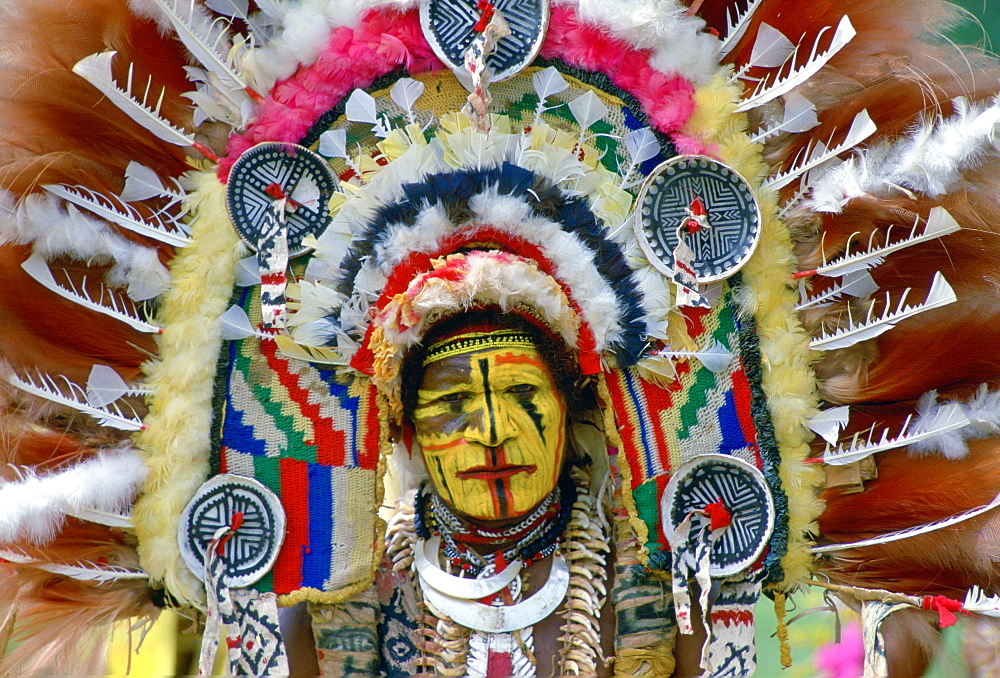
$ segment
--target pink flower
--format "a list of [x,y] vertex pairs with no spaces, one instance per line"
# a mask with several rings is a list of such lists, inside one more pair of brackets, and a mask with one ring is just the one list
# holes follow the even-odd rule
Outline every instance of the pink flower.
[[864,673],[864,650],[860,628],[856,622],[851,622],[842,631],[840,643],[829,643],[822,646],[815,653],[814,661],[817,669],[820,673],[818,678],[856,678]]

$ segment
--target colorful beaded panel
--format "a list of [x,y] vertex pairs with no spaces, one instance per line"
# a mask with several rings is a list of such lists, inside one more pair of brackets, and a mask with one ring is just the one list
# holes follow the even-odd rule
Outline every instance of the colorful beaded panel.
[[642,379],[634,368],[604,374],[622,445],[619,463],[632,499],[634,513],[647,528],[645,545],[651,556],[650,566],[664,566],[653,554],[664,553],[667,543],[659,515],[660,499],[673,469],[688,460],[703,454],[727,454],[736,456],[764,470],[777,463],[778,453],[771,436],[758,437],[761,413],[754,408],[754,386],[748,377],[748,372],[759,376],[759,370],[747,370],[747,364],[759,364],[759,353],[741,342],[740,326],[727,291],[710,312],[688,310],[686,314],[688,335],[704,350],[717,341],[734,354],[725,370],[714,373],[693,357],[676,361],[677,378],[666,389]]
[[[287,514],[287,535],[273,571],[255,585],[259,590],[287,594],[306,588],[331,593],[371,578],[375,564],[373,550],[355,548],[359,544],[375,544],[379,446],[379,419],[375,391],[367,379],[317,368],[312,364],[282,356],[273,342],[254,337],[230,343],[220,373],[216,453],[219,471],[255,478],[277,493]],[[253,324],[260,321],[259,291],[245,292],[241,301]]]

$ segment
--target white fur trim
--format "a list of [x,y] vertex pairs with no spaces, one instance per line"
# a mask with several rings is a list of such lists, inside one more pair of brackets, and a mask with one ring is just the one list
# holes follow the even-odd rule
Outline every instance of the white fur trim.
[[114,287],[127,284],[137,300],[153,298],[166,290],[170,281],[169,271],[160,262],[155,249],[139,245],[117,234],[102,221],[87,215],[71,205],[65,205],[51,194],[30,194],[15,205],[13,197],[7,192],[0,196],[0,243],[32,244],[34,251],[48,260],[63,257],[94,263],[113,263],[106,277],[107,284]]
[[1000,96],[989,104],[968,104],[964,97],[955,98],[956,114],[950,117],[925,120],[905,137],[884,141],[858,153],[849,160],[822,174],[812,187],[811,198],[805,203],[808,208],[823,212],[839,212],[849,200],[866,195],[883,195],[897,191],[901,187],[935,197],[949,192],[961,179],[961,173],[979,165],[985,156],[1000,149],[996,134],[1000,118]]
[[605,28],[616,37],[624,40],[637,49],[654,49],[650,65],[663,73],[675,73],[697,84],[704,84],[716,70],[720,43],[717,37],[703,31],[705,24],[703,19],[688,14],[688,8],[675,0],[557,0],[553,3],[576,7],[581,18],[588,22]]
[[47,543],[55,537],[64,522],[66,515],[93,510],[104,512],[120,512],[130,507],[148,472],[137,452],[129,448],[101,452],[95,457],[62,471],[40,476],[29,473],[21,480],[0,485],[0,545],[26,540],[35,543]]

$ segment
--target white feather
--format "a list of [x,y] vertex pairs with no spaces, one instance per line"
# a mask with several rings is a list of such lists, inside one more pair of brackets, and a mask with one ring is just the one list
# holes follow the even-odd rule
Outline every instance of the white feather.
[[[830,27],[823,28],[816,38],[810,56],[806,62],[797,68],[792,68],[785,76],[780,76],[771,83],[766,78],[757,86],[752,94],[741,103],[736,111],[741,112],[758,107],[792,90],[805,82],[828,63],[830,59],[853,39],[857,33],[846,14],[838,25],[831,43],[822,54],[818,51],[821,38]],[[795,55],[788,60],[794,63]],[[796,54],[802,42],[796,48]]]
[[856,297],[866,297],[877,291],[879,287],[867,269],[863,269],[846,273],[840,283],[812,297],[807,296],[805,288],[805,279],[800,279],[800,296],[801,302],[795,309],[801,311],[812,307],[834,302],[844,295],[848,295]]
[[720,57],[727,55],[736,45],[744,34],[749,26],[754,14],[764,0],[749,0],[746,8],[743,12],[739,12],[735,6],[730,8],[731,12],[728,16],[726,36],[723,40],[719,48],[719,53]]
[[783,65],[796,47],[783,33],[766,23],[760,23],[749,61],[744,68],[756,67],[767,68],[773,68]]
[[162,93],[159,100],[151,107],[149,101],[151,81],[147,83],[147,88],[140,101],[132,98],[132,65],[130,65],[125,87],[121,89],[112,76],[111,61],[118,52],[110,51],[89,56],[77,62],[72,71],[86,80],[99,90],[116,106],[136,122],[160,139],[169,143],[184,147],[194,146],[194,138],[178,129],[159,115]]
[[776,190],[785,186],[806,173],[833,159],[840,154],[852,149],[877,131],[876,126],[865,109],[856,115],[844,140],[839,144],[831,148],[821,141],[812,142],[796,156],[794,163],[789,169],[764,182],[762,186]]
[[908,290],[903,293],[894,310],[888,306],[880,317],[872,317],[874,306],[870,308],[867,318],[862,322],[856,322],[849,314],[847,327],[837,330],[832,333],[824,333],[810,342],[810,347],[816,350],[830,350],[850,346],[864,340],[872,339],[890,330],[899,322],[923,312],[944,306],[957,301],[956,295],[941,273],[937,272],[934,277],[926,300],[922,303],[910,306],[905,304]]
[[99,424],[120,430],[135,431],[141,430],[145,427],[138,418],[126,416],[117,406],[93,407],[86,402],[86,395],[83,388],[64,377],[61,377],[70,395],[66,395],[53,377],[38,372],[33,376],[29,375],[19,376],[15,374],[8,375],[7,380],[11,385],[27,393],[86,414],[96,419]]
[[1000,596],[988,596],[979,587],[974,585],[967,593],[962,607],[964,611],[971,612],[992,617],[1000,617]]
[[850,162],[834,170],[829,170],[814,183],[808,206],[818,211],[839,212],[844,204],[859,196],[892,194],[903,188],[935,197],[948,192],[960,181],[962,173],[978,166],[987,153],[997,148],[997,126],[1000,122],[1000,97],[991,102],[969,105],[962,99],[956,100],[956,113],[948,118],[928,118],[904,137],[885,140],[859,154]]
[[806,421],[807,426],[831,445],[835,444],[839,436],[840,432],[847,424],[849,420],[849,405],[825,409]]
[[[939,206],[931,209],[928,215],[924,229],[919,235],[912,234],[906,238],[880,247],[869,246],[865,251],[848,253],[816,269],[816,273],[826,276],[847,276],[880,264],[891,253],[956,232],[962,228],[945,208]],[[890,239],[891,231],[886,233],[886,240]]]
[[568,104],[570,111],[583,133],[599,120],[603,119],[609,112],[608,107],[595,95],[593,91],[589,90],[587,92],[576,98]]
[[855,542],[839,544],[832,544],[811,548],[812,553],[825,553],[891,542],[933,532],[942,529],[946,529],[991,510],[1000,505],[1000,494],[990,502],[990,503],[962,513],[957,514],[946,519],[887,534],[870,539]]
[[259,331],[252,326],[246,313],[240,305],[233,305],[219,317],[219,322],[221,334],[221,338],[226,341],[240,340],[254,336],[264,339],[271,338],[272,335]]
[[237,262],[236,271],[236,285],[240,287],[251,287],[261,284],[261,276],[260,267],[257,255],[255,254],[251,256],[243,258]]
[[891,436],[888,429],[883,429],[880,438],[874,442],[875,426],[870,429],[865,440],[860,434],[855,434],[849,446],[825,450],[823,457],[824,463],[832,465],[844,465],[853,463],[876,453],[909,445],[951,433],[966,426],[970,423],[961,406],[955,403],[950,403],[934,410],[932,416],[922,419],[919,427],[915,426],[911,428],[912,417],[908,417],[898,435]]
[[714,373],[723,372],[729,368],[734,354],[724,345],[717,340],[713,340],[713,344],[706,349],[698,351],[680,351],[662,350],[655,353],[655,357],[672,359],[679,358],[696,358],[709,370]]
[[80,562],[75,564],[53,563],[32,558],[23,553],[6,549],[0,549],[0,558],[16,564],[30,566],[55,574],[66,576],[81,581],[94,581],[106,583],[123,579],[148,579],[148,573],[119,567]]
[[[132,207],[123,203],[120,207],[115,205],[109,197],[81,186],[56,185],[50,184],[42,187],[47,191],[67,201],[84,208],[105,219],[134,232],[180,248],[190,244],[191,239],[180,230],[178,218],[167,214],[144,218]],[[168,229],[167,224],[173,226],[175,230]]]
[[186,195],[179,183],[174,180],[175,186],[173,190],[165,188],[161,180],[154,170],[134,160],[129,162],[125,172],[125,184],[120,196],[123,201],[128,202],[142,201],[151,198],[167,198],[171,204],[182,201]]
[[86,390],[86,400],[92,407],[103,407],[123,397],[145,396],[151,393],[150,389],[139,387],[130,387],[115,370],[107,366],[94,364],[89,375]]
[[54,195],[36,193],[24,197],[15,207],[11,206],[13,198],[4,192],[0,197],[0,242],[11,242],[17,244],[32,244],[34,252],[48,259],[63,257],[100,264],[113,263],[106,277],[107,284],[113,286],[128,285],[130,298],[140,301],[158,296],[169,287],[170,274],[159,260],[156,250],[133,242],[114,232],[105,223],[79,211],[71,205],[65,207]]
[[752,142],[761,143],[771,136],[781,133],[799,133],[811,129],[819,124],[815,106],[807,99],[794,90],[784,97],[784,108],[782,121],[770,128],[761,131],[753,137]]
[[659,154],[660,148],[655,136],[649,128],[640,128],[627,133],[625,137],[625,146],[631,162],[622,174],[621,188],[627,188],[639,182],[642,178],[629,182],[629,178],[638,166]]
[[412,123],[416,121],[414,107],[417,100],[423,94],[424,88],[424,83],[408,78],[400,78],[393,86],[390,91],[390,96],[393,102],[403,109],[407,115],[409,122]]
[[138,452],[130,448],[102,451],[96,456],[59,471],[41,476],[26,470],[21,480],[0,484],[0,545],[26,540],[35,543],[46,543],[56,536],[67,515],[90,510],[112,513],[128,510],[142,486],[148,471]]
[[554,67],[551,66],[532,74],[532,83],[539,100],[535,113],[534,124],[538,124],[545,109],[545,105],[546,101],[549,97],[564,91],[569,87],[568,83],[559,71]]
[[205,68],[216,75],[228,90],[230,95],[235,91],[244,91],[249,87],[244,75],[235,69],[229,55],[231,47],[226,22],[216,19],[199,4],[191,0],[153,0],[171,23],[178,37],[184,45]]
[[1000,391],[990,392],[986,384],[982,384],[975,395],[967,402],[949,401],[943,405],[936,402],[937,391],[930,391],[924,394],[918,402],[919,417],[915,430],[923,430],[934,427],[940,416],[941,407],[960,407],[969,421],[967,425],[944,434],[910,444],[909,453],[915,455],[939,454],[950,459],[961,459],[969,453],[967,441],[994,436],[1000,433]]
[[346,129],[335,129],[325,131],[320,135],[318,151],[322,156],[329,158],[347,158],[346,135]]
[[61,285],[56,281],[44,259],[39,254],[33,254],[21,264],[21,268],[42,286],[64,298],[96,312],[106,315],[126,324],[141,332],[156,334],[161,333],[161,328],[139,317],[137,313],[127,308],[124,301],[115,296],[114,292],[100,285],[100,297],[95,301],[85,287],[85,279],[78,289],[71,279],[67,278],[66,286]]

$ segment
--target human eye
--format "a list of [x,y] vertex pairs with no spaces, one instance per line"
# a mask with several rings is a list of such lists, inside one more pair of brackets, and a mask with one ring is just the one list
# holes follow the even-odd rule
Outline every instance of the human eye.
[[460,391],[458,392],[447,393],[438,397],[436,400],[440,402],[452,403],[457,402],[461,402],[468,399],[470,396],[469,392]]
[[507,388],[507,393],[520,397],[524,397],[533,395],[537,391],[537,387],[531,384],[524,383],[520,384],[516,384]]

